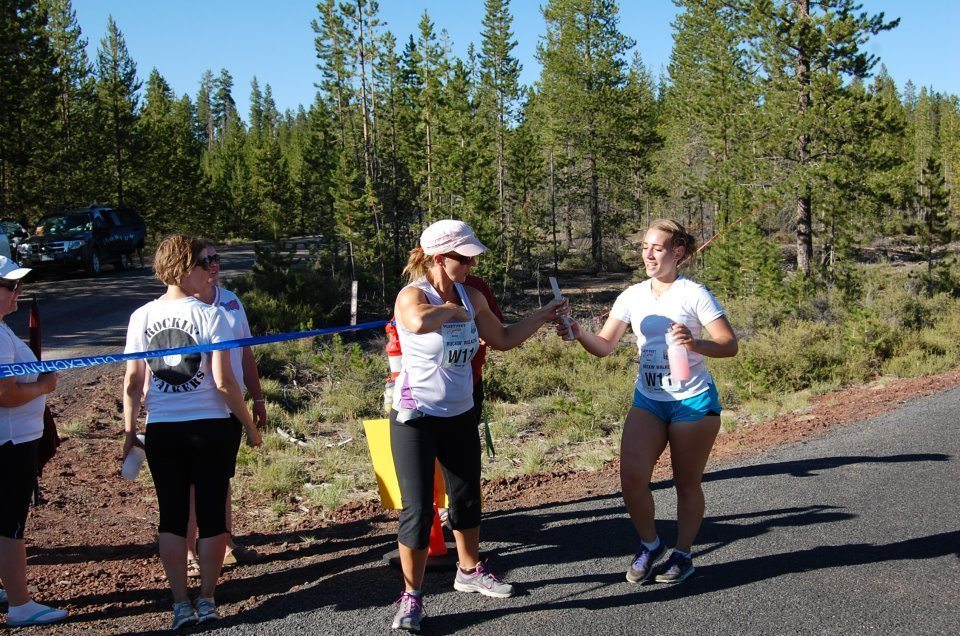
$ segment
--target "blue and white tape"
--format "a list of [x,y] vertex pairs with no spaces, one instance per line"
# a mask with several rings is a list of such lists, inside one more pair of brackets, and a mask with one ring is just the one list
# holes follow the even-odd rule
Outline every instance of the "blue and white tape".
[[48,372],[64,371],[132,360],[191,354],[293,340],[311,337],[376,328],[386,325],[388,321],[375,321],[355,325],[269,335],[198,345],[125,354],[114,354],[68,358],[42,361],[0,364],[0,379],[4,378]]

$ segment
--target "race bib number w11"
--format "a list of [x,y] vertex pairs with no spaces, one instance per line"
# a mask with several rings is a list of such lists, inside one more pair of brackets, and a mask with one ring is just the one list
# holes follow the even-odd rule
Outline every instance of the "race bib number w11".
[[443,357],[440,367],[458,369],[469,366],[479,347],[479,338],[475,322],[471,320],[467,322],[449,322],[442,325],[441,334],[443,341]]
[[644,348],[641,353],[640,366],[638,380],[643,389],[654,392],[676,392],[681,390],[680,382],[672,382],[666,348]]

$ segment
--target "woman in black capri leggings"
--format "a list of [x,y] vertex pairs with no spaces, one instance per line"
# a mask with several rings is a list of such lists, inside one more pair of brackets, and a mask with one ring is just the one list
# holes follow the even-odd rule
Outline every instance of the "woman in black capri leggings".
[[[56,375],[52,373],[5,378],[0,381],[0,484],[4,490],[0,502],[0,577],[6,589],[0,589],[0,601],[9,601],[8,627],[46,624],[62,620],[68,613],[31,601],[27,587],[24,528],[37,473],[39,440],[42,435],[45,396],[56,388]],[[21,267],[4,256],[0,256],[0,364],[37,361],[34,354],[1,319],[15,310],[22,289],[20,280],[31,270]]]
[[411,282],[397,295],[395,314],[403,354],[390,417],[391,448],[401,491],[402,505],[398,541],[405,586],[392,628],[418,632],[423,612],[421,593],[431,524],[434,463],[438,459],[444,475],[450,501],[448,522],[455,536],[459,561],[453,587],[458,591],[479,593],[490,597],[510,597],[514,588],[495,577],[479,559],[480,491],[480,443],[474,410],[471,362],[481,338],[494,349],[505,350],[519,345],[548,321],[555,320],[567,301],[554,301],[518,323],[505,327],[491,310],[481,291],[462,285],[484,248],[467,224],[456,220],[441,220],[428,227],[421,235],[419,247],[411,252],[405,272]]
[[[137,442],[137,423],[146,377],[146,455],[157,493],[160,512],[159,535],[160,556],[173,594],[173,630],[193,622],[205,622],[219,618],[213,596],[224,558],[227,534],[225,503],[235,447],[231,413],[249,430],[257,431],[231,367],[228,349],[210,353],[166,356],[128,362],[124,382],[124,415],[125,433],[124,458]],[[154,266],[157,277],[168,286],[164,296],[139,308],[131,317],[127,333],[126,353],[191,346],[232,340],[232,334],[220,309],[194,298],[212,284],[209,259],[204,257],[205,242],[177,233],[166,238],[157,249]],[[201,591],[195,606],[190,603],[187,590],[187,534],[191,484],[195,489],[199,533],[198,552],[201,574]]]

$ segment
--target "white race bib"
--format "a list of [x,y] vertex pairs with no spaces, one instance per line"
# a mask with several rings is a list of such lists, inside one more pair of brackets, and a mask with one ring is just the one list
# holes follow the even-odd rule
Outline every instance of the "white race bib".
[[648,391],[657,392],[676,392],[681,390],[681,383],[671,381],[666,347],[661,348],[644,348],[641,352],[638,380],[637,385]]
[[469,366],[473,357],[479,349],[479,337],[475,322],[470,320],[466,322],[449,322],[442,324],[441,333],[443,345],[443,357],[441,363],[441,368],[452,368],[459,369]]

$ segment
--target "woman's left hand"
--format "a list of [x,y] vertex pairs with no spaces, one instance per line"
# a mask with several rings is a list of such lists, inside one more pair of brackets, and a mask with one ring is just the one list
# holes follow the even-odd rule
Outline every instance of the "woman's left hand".
[[674,342],[678,345],[686,347],[688,350],[692,351],[694,346],[694,339],[688,327],[680,323],[673,322],[671,325],[670,332]]
[[254,402],[251,410],[255,426],[256,426],[258,430],[264,430],[267,422],[267,413],[265,404],[262,400],[260,401],[254,400]]

